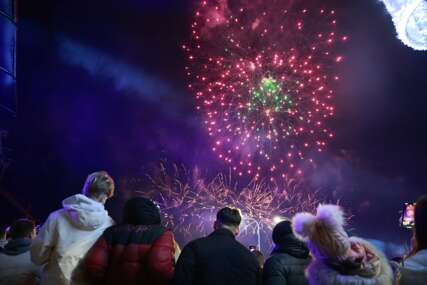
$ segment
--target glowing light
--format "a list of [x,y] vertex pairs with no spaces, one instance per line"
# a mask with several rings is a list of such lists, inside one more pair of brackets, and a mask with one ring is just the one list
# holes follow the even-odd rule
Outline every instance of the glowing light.
[[[238,176],[263,177],[267,176],[273,179],[284,176],[302,174],[301,166],[308,157],[307,153],[315,151],[323,152],[332,136],[332,132],[328,127],[328,120],[335,116],[332,96],[334,85],[340,77],[333,71],[336,64],[341,63],[345,58],[334,50],[337,45],[347,41],[347,36],[340,35],[336,31],[335,11],[327,10],[317,11],[307,9],[295,11],[288,9],[286,2],[269,0],[267,5],[261,1],[256,1],[248,6],[247,1],[238,0],[231,5],[226,1],[211,1],[202,1],[195,14],[191,42],[182,46],[189,59],[186,70],[190,80],[191,89],[197,101],[201,114],[207,122],[207,129],[218,157],[229,163],[232,156],[232,168]],[[212,24],[215,17],[221,19],[218,23]]]
[[427,1],[423,0],[381,0],[385,5],[387,10],[392,17],[396,30],[398,38],[406,45],[416,50],[427,50]]
[[276,216],[274,217],[273,218],[273,224],[274,226],[278,224],[283,221],[288,220],[285,218],[280,216]]

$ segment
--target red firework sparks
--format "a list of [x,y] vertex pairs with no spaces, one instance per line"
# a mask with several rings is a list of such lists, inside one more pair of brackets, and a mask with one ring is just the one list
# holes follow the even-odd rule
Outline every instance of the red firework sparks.
[[211,138],[212,150],[240,176],[247,175],[256,179],[267,176],[273,179],[291,174],[301,174],[303,162],[314,163],[309,154],[323,151],[329,141],[334,135],[327,125],[327,121],[334,116],[335,110],[333,103],[333,82],[340,77],[332,72],[334,65],[342,62],[343,57],[335,51],[336,44],[348,39],[344,36],[340,36],[335,32],[336,26],[335,11],[298,9],[282,0],[254,1],[249,2],[242,0],[229,3],[225,0],[212,0],[201,2],[195,14],[192,26],[192,39],[190,44],[182,46],[188,57],[189,65],[186,69],[191,82],[189,86],[197,99],[197,109],[202,112],[205,126]]
[[155,200],[160,208],[164,225],[173,230],[177,238],[182,242],[186,243],[195,238],[208,234],[212,229],[212,225],[215,219],[216,212],[221,208],[227,206],[236,207],[240,209],[243,217],[240,240],[247,240],[254,235],[258,235],[258,240],[263,239],[271,243],[271,231],[278,218],[291,218],[295,213],[303,211],[313,212],[320,202],[320,189],[314,189],[300,179],[285,179],[272,183],[268,181],[259,180],[240,185],[232,174],[218,173],[211,178],[204,175],[197,167],[190,169],[183,166],[162,161],[150,170],[145,177],[126,178],[121,181],[123,193],[130,196],[141,195]]

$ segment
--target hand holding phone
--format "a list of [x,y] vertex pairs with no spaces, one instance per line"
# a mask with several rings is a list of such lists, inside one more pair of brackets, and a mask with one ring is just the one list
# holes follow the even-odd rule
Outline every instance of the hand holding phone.
[[401,226],[404,228],[408,229],[412,229],[415,225],[414,215],[415,213],[415,203],[405,203],[401,218]]
[[253,252],[257,250],[257,247],[253,245],[251,245],[248,247],[251,252]]

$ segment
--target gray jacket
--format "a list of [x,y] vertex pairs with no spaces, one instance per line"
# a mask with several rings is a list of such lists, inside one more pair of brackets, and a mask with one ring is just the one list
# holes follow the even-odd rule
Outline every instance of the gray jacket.
[[401,278],[399,284],[402,285],[423,285],[427,284],[427,250],[422,250],[418,252],[418,253],[404,261],[403,265],[400,269]]
[[30,256],[29,248],[31,244],[31,241],[26,239],[18,239],[12,240],[0,251],[0,285],[34,285],[38,284],[40,280],[41,268],[32,263]]

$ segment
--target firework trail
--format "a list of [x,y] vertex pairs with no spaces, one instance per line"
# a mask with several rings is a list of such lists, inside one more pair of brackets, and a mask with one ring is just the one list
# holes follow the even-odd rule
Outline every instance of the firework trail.
[[189,170],[183,166],[179,166],[175,164],[160,163],[143,179],[128,179],[124,188],[131,189],[136,194],[148,197],[156,201],[161,209],[164,224],[173,230],[183,244],[193,239],[210,233],[218,210],[223,207],[228,206],[239,208],[243,215],[241,240],[252,240],[255,235],[255,241],[260,249],[261,244],[271,244],[270,237],[275,217],[291,218],[296,212],[305,211],[313,211],[319,203],[316,192],[304,191],[304,184],[293,179],[284,181],[280,184],[263,181],[253,181],[241,188],[233,178],[231,172],[227,175],[220,173],[212,179],[204,179],[197,168]]
[[347,36],[340,36],[335,32],[336,26],[335,11],[326,9],[312,10],[300,8],[288,1],[278,0],[256,1],[242,1],[211,0],[201,2],[195,13],[192,25],[192,38],[189,44],[182,45],[188,59],[187,74],[190,80],[189,88],[195,95],[197,102],[197,108],[202,114],[207,132],[211,138],[212,150],[240,176],[274,179],[302,173],[302,167],[313,162],[309,153],[324,151],[328,141],[334,136],[327,124],[329,119],[334,116],[333,95],[334,81],[340,77],[333,72],[335,64],[340,63],[344,58],[336,52],[336,45],[347,40]]

